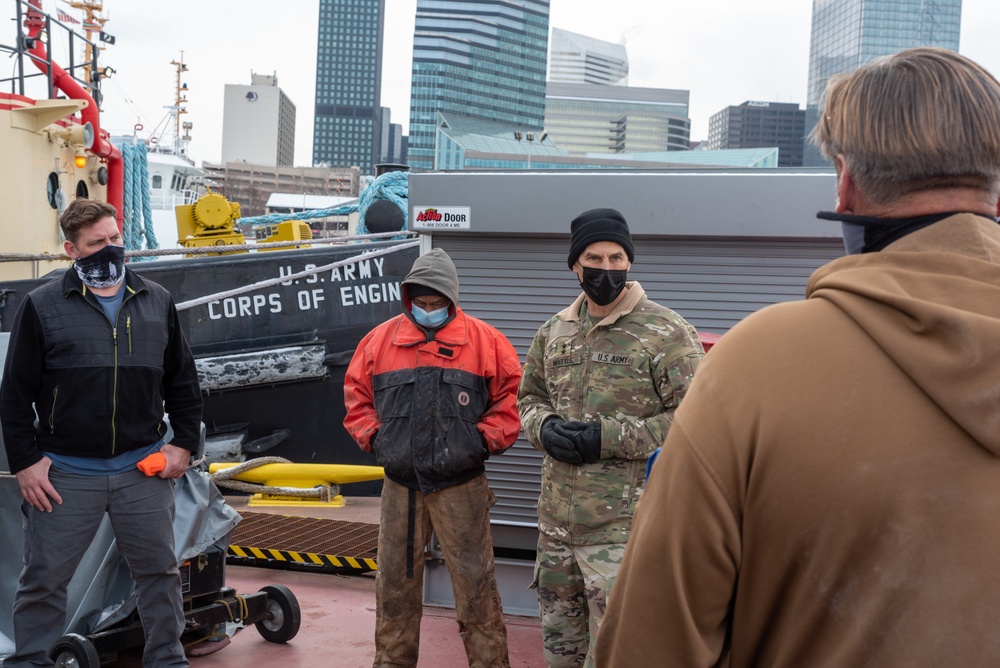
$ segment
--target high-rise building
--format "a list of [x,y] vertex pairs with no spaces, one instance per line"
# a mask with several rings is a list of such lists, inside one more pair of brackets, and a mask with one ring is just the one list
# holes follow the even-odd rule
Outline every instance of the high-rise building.
[[545,112],[545,84],[548,38],[549,0],[417,0],[413,54],[408,151],[408,162],[415,169],[434,169],[436,133],[436,113],[455,114],[517,126],[526,131],[541,131]]
[[313,133],[313,164],[324,164],[334,167],[358,166],[363,174],[371,174],[380,154],[380,97],[384,16],[385,10],[384,0],[319,0],[315,118]]
[[295,128],[296,108],[289,98],[278,86],[277,77],[251,73],[251,85],[226,84],[224,88],[224,112],[222,138],[222,162],[242,162],[273,167],[294,165]]
[[747,101],[739,105],[727,107],[713,115],[710,120],[709,135],[706,149],[711,150],[774,147],[779,148],[778,167],[802,167],[804,128],[806,112],[797,104],[762,101]]
[[549,82],[546,95],[545,129],[555,145],[575,154],[600,153],[633,153],[675,150],[688,150],[690,145],[689,91],[682,90]]
[[[822,108],[822,98],[828,79],[834,74],[851,72],[874,59],[916,46],[935,46],[957,51],[959,47],[961,12],[961,0],[813,0],[812,26],[810,52],[806,132],[811,131]],[[828,164],[808,141],[805,160],[807,165]]]
[[600,40],[557,28],[553,28],[549,50],[548,81],[552,82],[618,85],[627,85],[629,65],[625,46]]
[[386,107],[381,107],[381,128],[380,149],[378,163],[384,163],[405,164],[404,142],[405,138],[402,133],[402,125],[391,122],[391,110]]
[[388,163],[407,164],[408,148],[408,136],[403,134],[402,125],[394,123],[390,125],[389,145],[389,149],[386,153],[384,161]]

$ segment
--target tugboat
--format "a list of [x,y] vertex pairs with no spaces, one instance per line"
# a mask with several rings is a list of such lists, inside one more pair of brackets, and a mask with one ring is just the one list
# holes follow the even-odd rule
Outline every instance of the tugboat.
[[[220,443],[231,448],[227,462],[267,454],[306,464],[375,465],[374,457],[361,451],[343,428],[343,374],[359,340],[371,327],[398,313],[401,283],[417,254],[416,243],[397,227],[387,241],[344,239],[335,244],[312,240],[305,247],[249,253],[250,248],[189,248],[181,255],[143,262],[144,250],[129,251],[130,267],[166,287],[175,298],[186,336],[197,359],[204,398],[207,448]],[[5,202],[0,270],[0,358],[6,354],[6,337],[19,304],[29,291],[68,270],[58,218],[74,198],[97,198],[115,205],[127,248],[141,249],[142,239],[130,238],[127,181],[134,178],[128,153],[149,148],[146,144],[117,144],[101,125],[99,49],[95,43],[42,11],[41,0],[13,0],[17,30],[12,44],[0,44],[0,55],[13,64],[12,75],[0,81],[0,141],[5,157],[0,166],[0,186]],[[220,515],[210,523],[188,514],[185,525],[212,527],[212,536],[196,538],[203,553],[179,556],[186,579],[187,644],[198,643],[197,654],[223,648],[236,629],[255,624],[264,640],[281,644],[295,636],[301,623],[298,602],[288,587],[269,584],[256,593],[239,595],[224,583],[227,557],[240,548],[233,530],[240,519],[201,471],[191,470],[186,474],[204,486],[193,511]],[[103,529],[88,554],[97,556],[77,572],[82,603],[52,655],[58,665],[94,668],[142,640],[138,619],[115,595],[129,601],[128,577],[108,531]],[[13,510],[0,528],[11,564],[0,567],[0,600],[8,610],[20,563],[21,526]],[[87,57],[64,68],[51,57],[54,43],[86,44]],[[174,165],[174,174],[197,175],[194,165],[160,151],[141,164]],[[17,483],[9,476],[1,476],[0,505],[11,510],[21,501]],[[342,491],[354,495],[378,495],[382,482],[365,476]],[[0,615],[0,657],[10,654],[10,625]],[[177,206],[195,208],[198,193],[183,193]],[[372,571],[372,561],[347,568],[356,572]],[[183,179],[170,179],[171,189],[188,190]],[[0,470],[7,467],[0,437]],[[140,227],[148,247],[150,225]]]
[[[209,445],[222,441],[239,456],[276,455],[296,462],[375,465],[373,456],[359,450],[343,428],[343,376],[356,344],[372,327],[398,313],[401,282],[418,253],[415,240],[313,243],[307,248],[206,256],[160,258],[154,262],[132,261],[131,268],[168,288],[178,305],[186,335],[200,367]],[[18,30],[15,44],[0,47],[14,61],[13,76],[1,81],[0,106],[0,142],[9,157],[0,168],[0,178],[5,196],[4,243],[0,258],[0,331],[8,331],[17,306],[26,293],[70,265],[63,252],[57,217],[72,198],[87,197],[108,201],[117,208],[127,248],[140,248],[123,216],[130,208],[124,196],[129,150],[145,146],[117,145],[100,123],[101,75],[96,44],[43,13],[37,0],[14,0]],[[65,69],[51,59],[49,46],[62,38],[91,46],[86,60]],[[378,494],[381,482],[360,482],[346,491],[354,495]],[[197,194],[181,183],[181,204],[193,206]],[[48,99],[32,98],[26,93],[31,86],[50,92]],[[166,156],[154,144],[151,163],[162,164]],[[195,176],[193,165],[183,173]]]

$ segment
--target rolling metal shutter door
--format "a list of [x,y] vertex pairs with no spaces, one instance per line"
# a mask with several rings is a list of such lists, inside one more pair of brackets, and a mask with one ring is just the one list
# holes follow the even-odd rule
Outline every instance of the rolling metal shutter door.
[[[640,238],[636,240],[636,260],[628,278],[640,281],[649,298],[676,311],[700,330],[722,334],[750,313],[770,304],[801,299],[809,276],[816,268],[844,254],[840,239],[806,240],[749,239],[745,240]],[[460,304],[465,311],[494,325],[509,338],[523,361],[536,331],[547,319],[570,304],[580,293],[579,285],[566,266],[567,238],[517,238],[482,235],[456,236],[434,235],[433,246],[442,248],[454,259],[460,278]],[[534,449],[522,436],[508,452],[487,461],[487,474],[498,501],[491,512],[492,523],[535,526],[542,453]]]

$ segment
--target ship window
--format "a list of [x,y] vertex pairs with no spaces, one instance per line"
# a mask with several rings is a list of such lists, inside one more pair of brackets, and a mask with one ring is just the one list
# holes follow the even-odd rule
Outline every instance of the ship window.
[[86,184],[83,180],[79,180],[77,184],[76,189],[76,197],[79,199],[89,199],[89,190]]
[[54,172],[50,172],[46,183],[47,197],[49,204],[52,209],[58,209],[57,194],[60,188],[58,174]]
[[152,189],[162,189],[162,175],[153,175],[152,180]]

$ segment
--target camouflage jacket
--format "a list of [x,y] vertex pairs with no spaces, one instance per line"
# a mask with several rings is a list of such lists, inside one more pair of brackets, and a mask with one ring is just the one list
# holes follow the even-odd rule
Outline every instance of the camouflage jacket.
[[624,542],[628,535],[636,502],[641,494],[648,455],[663,443],[675,410],[688,388],[695,369],[704,353],[694,328],[674,312],[647,299],[638,282],[629,282],[627,295],[613,313],[596,323],[590,331],[582,331],[580,317],[584,295],[544,324],[537,333],[530,348],[518,394],[518,406],[523,431],[530,442],[541,451],[539,432],[544,419],[554,415],[566,420],[599,421],[602,427],[602,450],[599,462],[576,466],[544,456],[542,467],[542,489],[538,507],[539,530],[557,539],[579,545]]

